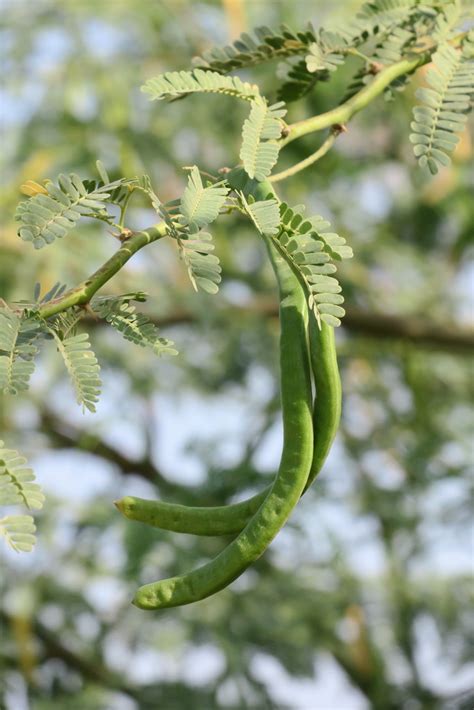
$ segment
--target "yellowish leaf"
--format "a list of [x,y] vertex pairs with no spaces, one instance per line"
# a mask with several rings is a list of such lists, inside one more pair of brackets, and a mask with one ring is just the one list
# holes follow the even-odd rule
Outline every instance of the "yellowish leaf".
[[38,194],[47,194],[46,188],[42,185],[32,180],[28,180],[23,184],[21,185],[20,190],[22,193],[30,197],[34,196]]

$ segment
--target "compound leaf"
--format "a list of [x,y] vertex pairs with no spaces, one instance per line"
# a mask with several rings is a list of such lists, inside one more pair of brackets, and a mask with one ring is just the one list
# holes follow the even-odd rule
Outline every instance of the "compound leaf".
[[188,183],[181,200],[181,214],[183,218],[183,225],[188,227],[191,232],[197,231],[201,228],[210,224],[217,218],[220,210],[224,204],[229,190],[227,186],[221,184],[211,185],[204,188],[199,169],[194,165],[188,179]]
[[[177,351],[173,347],[173,341],[160,337],[158,328],[143,314],[137,313],[131,301],[136,299],[137,294],[126,294],[118,297],[99,297],[93,300],[92,307],[99,317],[104,319],[127,340],[142,347],[150,347],[156,355],[176,355]],[[137,300],[144,301],[143,297]]]
[[0,518],[0,536],[4,537],[8,545],[16,552],[30,552],[33,548],[36,542],[35,533],[36,529],[33,518],[29,515],[11,515]]
[[32,469],[28,467],[26,458],[22,457],[17,451],[5,448],[4,442],[0,440],[0,505],[9,505],[22,504],[31,509],[40,509],[44,501],[44,496],[39,485],[35,482],[35,478]]
[[281,119],[287,113],[282,101],[269,107],[262,100],[260,102],[253,102],[249,117],[244,122],[242,134],[242,143],[240,155],[245,170],[250,178],[260,181],[265,179],[270,173],[278,158],[279,148],[277,141],[281,134],[283,126]]

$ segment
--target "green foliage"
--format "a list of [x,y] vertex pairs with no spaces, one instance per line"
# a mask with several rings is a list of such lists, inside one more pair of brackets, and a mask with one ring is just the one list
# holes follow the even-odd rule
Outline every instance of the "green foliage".
[[[410,30],[403,27],[396,27],[383,41],[377,45],[374,55],[377,62],[385,67],[395,63],[401,59],[416,39],[416,35]],[[404,90],[407,86],[409,82],[409,75],[404,75],[394,80],[384,91],[384,97],[386,101],[394,100],[396,93]]]
[[[194,65],[203,69],[216,71],[222,74],[278,58],[290,60],[284,83],[278,91],[278,98],[285,101],[293,101],[303,96],[314,87],[318,81],[327,81],[330,73],[343,63],[348,53],[377,37],[378,41],[373,58],[383,63],[389,60],[390,55],[401,57],[401,50],[410,40],[412,45],[421,37],[431,33],[440,41],[449,36],[460,15],[459,2],[437,2],[421,3],[416,0],[373,0],[364,4],[351,22],[335,31],[329,31],[322,28],[317,32],[310,23],[304,32],[295,32],[284,24],[277,30],[266,27],[258,27],[251,33],[244,33],[231,45],[220,48],[213,48],[193,60]],[[305,59],[293,63],[291,59],[303,54]],[[401,79],[391,89],[403,89]],[[369,79],[369,66],[360,72]],[[387,91],[387,97],[392,97],[393,91]],[[369,47],[369,52],[375,51]]]
[[[127,702],[135,706],[208,709],[228,702],[234,707],[276,708],[286,704],[278,689],[292,676],[296,694],[305,682],[315,684],[313,701],[317,706],[329,660],[344,681],[337,704],[344,706],[345,689],[367,707],[474,707],[473,698],[462,681],[472,649],[469,625],[472,583],[448,563],[451,548],[460,562],[470,516],[464,495],[469,459],[460,450],[468,445],[466,416],[470,384],[468,358],[352,331],[350,319],[338,340],[345,391],[345,417],[334,458],[283,539],[282,558],[278,546],[252,569],[248,592],[240,584],[209,601],[143,624],[143,615],[127,607],[132,582],[147,579],[156,566],[165,577],[221,550],[222,540],[178,538],[120,519],[102,488],[84,504],[61,485],[41,516],[43,542],[40,565],[3,557],[0,564],[4,595],[0,696],[8,704],[22,704],[22,694],[36,710],[50,710],[54,705],[91,710]],[[234,148],[233,117],[211,114],[204,95],[189,109],[137,113],[136,81],[149,66],[185,67],[187,40],[193,48],[206,46],[231,24],[222,3],[215,3],[197,23],[193,0],[125,3],[46,3],[31,3],[26,14],[9,2],[14,17],[4,49],[10,58],[6,80],[27,104],[35,67],[48,105],[35,103],[26,120],[11,127],[15,141],[7,141],[4,199],[13,203],[19,171],[27,169],[32,176],[72,170],[85,177],[96,151],[132,172],[145,164],[172,191],[182,151],[173,151],[186,126],[199,129],[199,166],[214,171],[224,153]],[[423,327],[456,327],[460,295],[456,280],[472,230],[472,203],[469,199],[469,144],[465,145],[441,183],[431,184],[403,165],[402,120],[412,91],[389,113],[377,101],[358,117],[354,128],[319,165],[282,183],[287,202],[316,200],[357,242],[357,264],[344,269],[350,305],[403,319],[419,313]],[[193,313],[205,311],[205,331],[185,324],[172,327],[184,348],[179,381],[185,392],[213,392],[223,382],[222,407],[233,407],[226,383],[247,393],[256,369],[270,383],[275,355],[275,324],[251,309],[267,303],[268,291],[249,239],[236,214],[222,218],[222,267],[248,294],[249,317],[231,313],[215,300],[192,305]],[[194,504],[216,504],[235,500],[236,491],[255,490],[267,481],[264,455],[238,457],[237,446],[254,451],[258,434],[273,425],[255,391],[256,411],[234,440],[235,464],[222,472],[221,439],[196,446],[207,474],[201,485],[191,485],[172,469],[181,459],[162,456],[167,437],[159,438],[133,473],[166,461],[166,481],[156,475],[156,495]],[[0,430],[17,425],[29,448],[41,448],[43,467],[56,458],[55,449],[95,451],[91,465],[115,469],[113,485],[128,491],[136,485],[115,461],[132,454],[124,438],[104,437],[91,419],[76,427],[59,419],[65,401],[52,418],[54,402],[29,401],[25,418],[23,401],[0,396],[3,413]],[[95,269],[98,255],[114,246],[109,237],[84,241],[79,261],[69,269],[67,243],[33,257],[24,244],[12,244],[8,225],[0,249],[0,292],[7,300],[41,275],[47,284]],[[147,383],[127,396],[126,429],[136,443],[146,437],[143,415],[158,392],[175,390],[159,365],[120,346],[111,354],[131,386]],[[117,293],[141,287],[155,293],[168,317],[187,308],[189,294],[183,293],[181,281],[159,285],[153,263],[165,267],[169,255],[156,243],[116,277]],[[221,672],[200,688],[186,671],[172,680],[146,678],[139,671],[147,648],[174,662],[201,649],[203,643],[221,657]],[[269,24],[283,12],[294,27],[302,27],[309,4],[288,0],[246,6]],[[342,71],[335,78],[295,110],[290,122],[337,104],[342,93]],[[367,214],[351,187],[377,179],[380,191],[390,195],[391,208]],[[103,52],[92,47],[83,66],[91,20],[125,38]],[[69,48],[56,64],[49,56],[47,72],[37,54],[50,27]],[[33,676],[40,680],[15,693],[27,655],[19,634],[23,628],[37,652]],[[89,588],[113,577],[124,594],[105,611]],[[129,649],[126,678],[107,657],[111,637],[125,639]],[[282,152],[286,166],[301,159],[322,134],[290,143]],[[358,4],[314,1],[310,12],[351,16]],[[255,653],[263,653],[276,666],[274,682],[264,683],[254,670]],[[443,658],[418,668],[417,658],[430,643],[434,627]],[[341,549],[319,524],[328,505],[337,512],[335,526]],[[107,432],[123,426],[123,408],[106,408]],[[363,562],[375,544],[381,564],[368,577]],[[379,154],[373,131],[382,123],[389,153]],[[88,115],[74,115],[77,95],[82,96],[87,82]],[[371,521],[357,538],[345,535],[352,521]],[[17,611],[31,617],[35,624],[19,628]],[[27,612],[22,584],[35,591]],[[404,362],[415,372],[411,383],[404,379]],[[194,446],[183,422],[183,445]],[[70,436],[68,448],[56,435],[60,431]],[[108,329],[96,323],[90,337]],[[272,95],[277,84],[264,74]],[[48,358],[43,376],[53,375]],[[97,338],[109,353],[109,340]],[[256,431],[257,418],[267,428]],[[402,663],[404,674],[391,672]],[[448,669],[449,687],[441,681]],[[137,225],[145,223],[137,208]]]
[[9,546],[16,552],[30,552],[33,548],[36,542],[35,534],[36,530],[33,518],[29,515],[11,515],[0,518],[0,536],[4,538]]
[[198,68],[192,71],[169,72],[148,80],[142,88],[143,92],[148,94],[151,100],[157,100],[179,98],[194,93],[215,93],[228,95],[251,101],[259,97],[259,90],[256,85],[241,81],[238,77],[225,77],[218,73],[206,71]]
[[[154,101],[166,98],[175,98],[197,92],[226,94],[252,101],[251,112],[243,127],[243,142],[240,156],[250,177],[262,180],[269,174],[278,157],[278,146],[275,141],[280,137],[283,126],[280,120],[286,113],[281,102],[269,107],[261,97],[257,86],[242,82],[238,77],[223,76],[215,72],[196,69],[191,72],[171,72],[147,81],[142,88]],[[193,199],[199,199],[199,192],[203,193],[202,184],[197,183],[193,186],[188,184],[189,192],[193,192]],[[190,180],[200,180],[199,173],[196,167]],[[217,199],[217,193],[206,192],[206,199],[211,201],[213,197]],[[184,199],[187,206],[190,198],[186,193]]]
[[414,152],[421,167],[428,167],[432,174],[436,174],[440,166],[450,165],[450,158],[448,153],[453,151],[459,139],[456,134],[463,130],[467,118],[466,113],[470,107],[470,100],[474,87],[474,63],[466,59],[461,52],[454,49],[448,44],[442,44],[433,56],[433,67],[427,71],[428,88],[417,89],[416,95],[422,102],[422,106],[416,106],[413,111],[414,121],[410,124],[413,132],[409,137],[414,146]]
[[334,275],[337,269],[333,262],[352,257],[352,249],[346,244],[346,240],[334,232],[328,231],[330,223],[319,215],[308,218],[303,218],[304,206],[291,208],[285,203],[279,204],[275,198],[253,202],[240,193],[242,204],[261,234],[271,237],[279,252],[295,272],[307,295],[309,307],[313,312],[319,324],[321,320],[332,326],[340,325],[344,310],[341,306],[344,300],[340,294],[341,288]]
[[92,412],[96,410],[95,405],[99,398],[101,387],[99,375],[100,368],[96,357],[91,348],[88,333],[70,334],[75,328],[77,320],[73,315],[69,315],[58,321],[54,326],[47,328],[53,337],[69,374],[75,391],[77,403]]
[[5,448],[4,442],[0,440],[0,505],[12,505],[21,504],[31,509],[40,509],[44,501],[44,496],[39,485],[34,482],[34,475],[32,469],[27,466],[27,460],[23,457],[19,455],[17,451]]
[[306,57],[306,64],[307,68],[310,73],[327,71],[332,72],[336,70],[340,65],[344,63],[345,57],[343,53],[347,48],[346,42],[342,36],[336,33],[320,30],[316,41],[309,46],[309,53]]
[[288,102],[298,100],[311,91],[318,82],[329,80],[331,73],[344,63],[349,47],[346,40],[341,34],[320,29],[315,35],[315,41],[308,46],[308,52],[304,58],[296,61],[288,60],[287,65],[287,70],[284,76],[285,81],[278,90],[278,98]]
[[[372,81],[374,76],[381,68],[392,65],[410,54],[433,50],[435,41],[439,42],[452,35],[460,16],[460,6],[458,2],[446,3],[441,2],[419,3],[414,0],[378,0],[364,4],[355,21],[348,29],[343,28],[339,31],[348,44],[348,53],[363,45],[369,45],[363,50],[369,53],[370,61],[357,70],[344,95],[343,102],[346,101]],[[408,83],[409,75],[402,75],[393,81],[384,91],[385,100],[394,100],[396,92],[403,91]],[[377,42],[373,48],[374,38]]]
[[194,165],[188,179],[188,184],[181,199],[181,214],[183,218],[182,224],[192,233],[198,232],[201,228],[210,224],[218,217],[219,213],[225,202],[229,189],[225,184],[210,184],[204,188],[199,169]]
[[308,298],[308,306],[313,312],[318,322],[323,321],[332,327],[339,326],[345,312],[341,305],[344,300],[340,294],[341,288],[334,275],[337,269],[333,261],[352,257],[352,249],[346,245],[346,240],[335,233],[326,231],[331,226],[324,218],[317,216],[304,219],[302,214],[304,208],[290,208],[283,202],[280,206],[280,227],[274,238],[276,246],[295,272],[306,291]]
[[107,204],[120,206],[122,221],[132,193],[138,190],[153,198],[150,181],[147,175],[110,181],[108,174],[101,161],[97,161],[96,166],[101,180],[82,180],[76,175],[59,175],[57,186],[50,180],[46,181],[44,186],[29,180],[20,189],[31,198],[19,204],[16,213],[16,219],[21,222],[18,233],[23,240],[32,242],[35,248],[41,248],[68,234],[82,217],[93,218],[114,226],[120,231],[122,225],[115,224],[113,217],[107,211]]
[[166,223],[168,236],[175,240],[178,246],[180,257],[186,265],[191,283],[196,291],[200,289],[214,295],[218,290],[218,285],[221,280],[221,267],[218,257],[211,253],[215,248],[210,234],[200,229],[215,220],[225,202],[229,189],[223,182],[204,186],[198,169],[194,165],[188,179],[188,183],[181,200],[176,200],[163,204],[150,187],[148,193],[154,208]]
[[279,146],[276,141],[281,135],[283,126],[281,120],[286,113],[283,102],[281,102],[269,107],[263,102],[253,102],[250,114],[243,126],[240,156],[246,171],[250,178],[260,181],[269,175],[278,158]]
[[177,238],[180,255],[187,268],[189,277],[195,290],[201,289],[210,294],[214,294],[218,292],[219,284],[221,281],[221,268],[219,259],[216,255],[212,254],[215,248],[210,234],[202,231],[197,234],[192,234],[181,233]]
[[318,81],[328,81],[330,72],[326,70],[318,72],[309,72],[306,63],[306,59],[298,59],[295,61],[290,61],[281,64],[280,71],[284,81],[277,91],[277,98],[287,103],[289,103],[300,99],[310,92]]
[[[27,466],[27,460],[19,455],[17,451],[5,448],[4,442],[0,440],[0,506],[23,505],[30,509],[41,509],[44,501],[44,496],[39,485],[35,482],[35,478],[32,469]],[[30,515],[22,515],[16,514],[0,518],[0,536],[4,538],[11,548],[18,552],[31,550],[35,543],[35,527],[33,519]]]
[[198,67],[223,73],[258,64],[272,59],[290,57],[306,51],[310,44],[316,40],[314,29],[310,23],[306,30],[301,32],[295,32],[285,25],[281,25],[279,30],[273,30],[265,26],[255,28],[253,34],[244,33],[231,45],[220,48],[213,48],[202,55],[194,58],[193,63]]
[[278,100],[293,101],[303,96],[315,85],[316,81],[328,79],[328,67],[339,60],[335,49],[346,44],[345,40],[341,35],[323,30],[316,32],[310,22],[305,31],[295,32],[286,25],[281,25],[277,31],[266,27],[258,27],[251,33],[244,33],[231,45],[220,48],[214,48],[206,52],[200,57],[194,57],[193,64],[208,70],[212,69],[221,73],[227,73],[234,70],[255,65],[269,60],[293,58],[303,54],[314,53],[314,58],[319,51],[326,59],[323,68],[317,71],[313,66],[309,72],[304,59],[289,64],[284,83],[278,91]]
[[[262,200],[262,184],[271,174],[287,133],[291,141],[291,129],[283,121],[286,111],[283,101],[270,106],[256,85],[225,73],[277,58],[288,60],[286,77],[277,95],[290,100],[303,96],[320,81],[325,81],[351,55],[363,60],[350,85],[345,98],[361,91],[383,70],[410,56],[416,60],[403,63],[398,76],[385,89],[386,99],[405,87],[410,73],[433,53],[434,68],[428,72],[428,88],[416,92],[425,105],[416,108],[411,139],[421,166],[428,166],[433,174],[450,160],[447,155],[458,141],[456,134],[464,125],[474,82],[471,39],[466,38],[462,51],[448,44],[462,11],[459,2],[403,0],[374,0],[365,3],[353,22],[336,32],[309,27],[298,33],[284,26],[275,31],[263,26],[223,49],[213,49],[194,60],[195,68],[190,71],[169,72],[147,81],[142,89],[153,100],[175,100],[197,92],[229,95],[250,102],[250,113],[243,125],[240,158],[244,167],[236,169],[243,184],[233,184],[231,176],[204,184],[198,166],[192,166],[182,198],[162,205],[147,175],[111,181],[103,163],[97,161],[98,180],[82,180],[75,174],[59,175],[57,183],[27,180],[21,189],[29,198],[18,205],[19,236],[39,248],[67,235],[82,217],[94,218],[116,228],[122,245],[112,276],[135,251],[127,246],[128,239],[141,246],[165,235],[175,241],[194,288],[213,294],[218,291],[222,269],[207,228],[224,211],[240,210],[248,215],[273,252],[274,247],[297,276],[319,325],[338,326],[344,313],[335,262],[353,255],[342,236],[330,231],[330,224],[320,216],[304,219],[303,208],[290,208],[270,194]],[[79,405],[93,412],[100,392],[99,366],[86,333],[77,334],[76,327],[90,298],[96,313],[130,341],[159,355],[176,353],[172,342],[160,336],[155,324],[137,310],[133,302],[144,300],[141,293],[102,297],[94,295],[105,283],[100,269],[86,282],[66,293],[61,313],[63,287],[56,283],[42,299],[37,288],[33,303],[22,302],[17,310],[0,306],[0,390],[14,394],[27,388],[38,350],[36,341],[43,337],[53,338],[71,378]],[[144,193],[164,222],[136,235],[125,224],[126,212],[133,192]],[[120,209],[118,224],[108,210],[108,204]],[[278,181],[298,171],[290,168],[277,176]],[[341,112],[345,120],[353,114]],[[297,169],[310,162],[302,160]]]
[[365,3],[357,13],[355,19],[350,25],[350,37],[353,42],[356,38],[363,42],[370,35],[378,35],[384,32],[390,31],[395,27],[406,21],[416,13],[421,11],[424,15],[428,10],[428,16],[432,15],[430,9],[425,5],[421,5],[415,0],[372,0]]
[[94,311],[100,318],[104,319],[127,340],[142,347],[148,347],[157,355],[177,355],[173,342],[160,336],[158,328],[143,314],[137,313],[135,307],[131,302],[136,300],[145,301],[144,294],[136,294],[132,293],[114,297],[97,297],[92,301],[91,306]]
[[260,234],[271,236],[275,235],[278,231],[280,223],[280,214],[279,205],[276,199],[272,198],[255,202],[247,201],[242,192],[240,196],[246,210]]
[[379,61],[386,66],[390,66],[400,60],[403,55],[405,48],[413,38],[413,33],[409,30],[402,27],[396,27],[388,35],[384,41],[377,46],[374,54],[378,61]]
[[435,16],[434,26],[432,32],[433,40],[439,44],[448,39],[452,36],[454,27],[459,21],[461,19],[462,9],[461,0],[454,0],[453,2],[437,3],[438,7],[438,12]]
[[88,191],[82,180],[75,173],[68,176],[60,174],[57,186],[52,182],[46,182],[45,190],[20,203],[17,208],[16,219],[21,222],[18,233],[23,240],[32,242],[35,248],[41,248],[65,236],[74,228],[81,217],[93,217],[109,220],[103,203],[110,197],[111,185],[104,186]]
[[29,380],[34,370],[34,358],[38,351],[35,342],[38,336],[38,323],[32,318],[18,314],[4,305],[0,310],[0,391],[5,393],[16,394],[20,391],[27,389]]
[[201,230],[216,219],[226,200],[229,189],[224,183],[209,184],[204,188],[198,168],[194,165],[188,179],[188,183],[181,200],[176,200],[164,205],[160,202],[158,197],[154,194],[154,207],[166,222],[168,229],[168,235],[174,239],[178,246],[180,256],[187,268],[190,281],[196,291],[200,289],[210,294],[217,293],[221,279],[221,269],[219,258],[212,253],[215,248],[210,233]]

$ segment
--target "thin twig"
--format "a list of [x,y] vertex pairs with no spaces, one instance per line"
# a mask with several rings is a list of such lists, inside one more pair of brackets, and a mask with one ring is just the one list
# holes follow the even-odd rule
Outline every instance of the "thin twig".
[[[344,103],[329,111],[303,120],[287,126],[289,133],[279,140],[282,147],[304,135],[322,130],[336,124],[345,124],[358,112],[364,108],[376,98],[396,79],[404,75],[411,73],[421,66],[431,61],[431,53],[424,48],[420,53],[412,52],[409,57],[403,59],[377,73],[373,81],[358,92]],[[452,46],[458,47],[467,34],[465,31],[448,41]]]
[[314,153],[287,169],[273,175],[268,180],[273,183],[278,182],[294,175],[312,165],[324,156],[330,149],[334,143],[337,134],[333,130],[318,149]]

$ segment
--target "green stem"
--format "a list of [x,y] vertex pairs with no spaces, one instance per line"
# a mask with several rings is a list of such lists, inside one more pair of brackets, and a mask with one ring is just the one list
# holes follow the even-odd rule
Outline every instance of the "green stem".
[[76,287],[68,291],[63,295],[46,303],[39,308],[39,315],[43,318],[48,318],[72,307],[84,305],[90,302],[92,296],[120,270],[130,258],[142,248],[166,235],[166,224],[163,222],[136,233],[126,239],[118,251],[88,278]]
[[344,51],[345,54],[356,56],[362,59],[369,64],[373,63],[374,59],[366,55],[359,50],[355,48],[349,48]]
[[[365,87],[345,103],[325,113],[288,125],[289,134],[280,140],[282,147],[300,137],[336,125],[344,124],[356,113],[364,108],[381,93],[393,81],[398,77],[413,71],[430,60],[430,53],[424,53],[409,59],[404,59],[381,71],[370,85]],[[127,240],[118,252],[87,280],[58,299],[54,299],[40,308],[40,316],[47,318],[71,307],[88,303],[93,295],[116,273],[121,269],[131,256],[144,246],[164,236],[166,229],[164,223],[135,234]],[[305,166],[304,161],[292,168],[296,171],[303,169],[319,158],[314,158],[317,153],[307,159],[309,161]],[[462,33],[450,41],[456,46],[466,33]]]
[[409,73],[429,61],[431,55],[424,54],[408,59],[404,59],[384,69],[377,74],[372,82],[344,103],[328,112],[288,125],[289,134],[279,142],[284,146],[302,136],[330,127],[336,124],[345,124],[355,114],[364,108],[378,96],[379,96],[390,83],[399,77]]
[[[413,53],[407,58],[402,59],[394,64],[381,70],[370,84],[366,86],[343,104],[325,113],[291,124],[287,125],[288,134],[279,141],[284,146],[301,136],[327,128],[336,124],[343,125],[354,115],[365,107],[382,93],[387,86],[401,76],[411,73],[421,66],[431,61],[431,52],[437,48],[435,44],[430,51],[424,51],[418,54]],[[448,41],[453,47],[458,48],[468,32],[462,32]]]
[[319,148],[312,154],[306,158],[287,169],[273,175],[269,178],[269,182],[273,183],[278,182],[294,175],[312,165],[325,155],[331,148],[339,132],[334,131],[333,130]]
[[131,199],[133,192],[131,189],[120,208],[120,216],[118,226],[123,230],[126,213],[130,199]]

